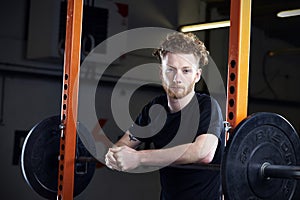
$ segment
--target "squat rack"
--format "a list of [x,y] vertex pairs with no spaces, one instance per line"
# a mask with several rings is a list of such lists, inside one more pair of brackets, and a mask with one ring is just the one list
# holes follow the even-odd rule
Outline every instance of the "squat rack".
[[[72,106],[78,104],[78,88],[79,84],[78,75],[80,67],[81,34],[82,26],[83,0],[68,0],[67,6],[66,29],[66,35],[64,61],[63,82],[61,112],[61,128],[60,147],[58,181],[58,187],[57,200],[69,200],[73,199],[75,158],[76,138],[77,106]],[[242,120],[247,117],[248,97],[248,85],[249,63],[250,41],[251,2],[251,0],[231,0],[230,25],[229,47],[228,64],[227,97],[226,120],[233,128]]]
[[57,200],[69,200],[73,199],[74,181],[76,138],[77,106],[73,106],[78,104],[78,86],[79,82],[78,77],[80,66],[81,41],[83,6],[83,0],[68,0],[67,7],[66,29],[64,61],[63,82],[61,112],[61,126],[60,149],[59,159],[58,176],[58,187]]

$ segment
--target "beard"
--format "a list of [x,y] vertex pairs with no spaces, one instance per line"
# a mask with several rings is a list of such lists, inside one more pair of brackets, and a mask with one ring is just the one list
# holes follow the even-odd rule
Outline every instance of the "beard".
[[164,81],[162,84],[162,85],[165,91],[170,98],[176,99],[180,99],[186,96],[192,91],[193,91],[194,87],[194,85],[193,83],[191,84],[187,87],[186,87],[175,85],[168,86]]

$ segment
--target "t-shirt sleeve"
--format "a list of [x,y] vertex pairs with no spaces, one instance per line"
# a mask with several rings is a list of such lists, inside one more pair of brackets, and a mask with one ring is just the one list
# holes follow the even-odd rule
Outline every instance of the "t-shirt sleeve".
[[215,99],[211,97],[207,97],[209,98],[206,98],[203,104],[201,104],[200,109],[200,119],[199,124],[198,135],[205,134],[207,133],[216,135],[219,139],[223,129],[223,119],[221,110],[219,105]]
[[146,132],[150,131],[148,129],[147,131],[147,126],[151,121],[150,117],[149,116],[150,103],[145,106],[144,107],[135,120],[135,121],[129,128],[129,132],[137,139],[142,142],[148,142],[149,139],[148,139],[144,137],[140,137],[140,131],[142,127],[144,134],[148,134]]

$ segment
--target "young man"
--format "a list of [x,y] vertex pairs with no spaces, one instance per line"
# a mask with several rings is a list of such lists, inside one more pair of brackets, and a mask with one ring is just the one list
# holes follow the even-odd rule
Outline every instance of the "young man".
[[[106,165],[112,169],[122,171],[131,171],[143,166],[156,167],[160,167],[161,191],[161,199],[164,200],[217,200],[221,199],[221,180],[219,171],[205,170],[197,168],[196,164],[220,163],[224,146],[223,121],[220,107],[214,99],[204,94],[195,93],[194,88],[196,83],[201,79],[202,67],[208,63],[208,52],[202,42],[193,34],[185,34],[176,32],[167,36],[161,44],[160,48],[156,50],[154,54],[158,57],[161,63],[161,70],[160,75],[163,87],[167,94],[157,97],[145,106],[133,125],[127,130],[122,138],[108,152],[105,157]],[[134,149],[142,142],[153,143],[154,149],[138,150]]]

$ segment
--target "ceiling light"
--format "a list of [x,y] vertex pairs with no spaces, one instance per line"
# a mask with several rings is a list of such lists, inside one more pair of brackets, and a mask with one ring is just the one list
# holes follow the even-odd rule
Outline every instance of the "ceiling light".
[[293,10],[282,11],[276,14],[278,15],[276,16],[281,17],[290,17],[300,15],[300,9],[295,9]]
[[180,30],[182,32],[190,32],[203,30],[219,28],[225,27],[229,27],[230,25],[230,20],[226,20],[226,21],[213,22],[200,24],[186,25],[181,27]]

